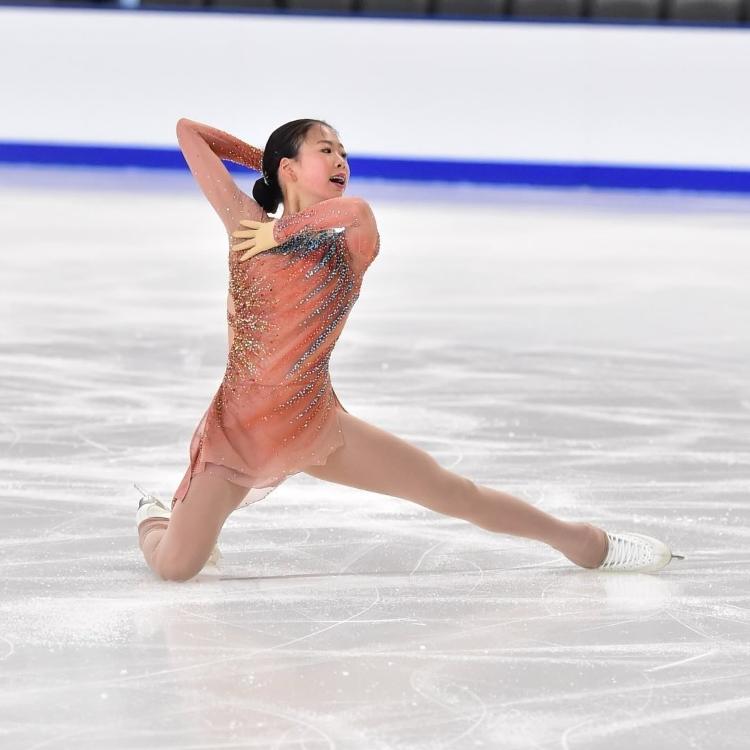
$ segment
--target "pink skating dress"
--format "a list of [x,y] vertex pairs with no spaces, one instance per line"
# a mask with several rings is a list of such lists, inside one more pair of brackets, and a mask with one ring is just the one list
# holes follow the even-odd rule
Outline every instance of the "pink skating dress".
[[[261,500],[288,477],[310,466],[324,464],[331,453],[344,444],[337,410],[345,410],[332,388],[328,360],[359,293],[364,273],[379,251],[380,238],[372,211],[363,199],[340,196],[325,200],[302,211],[280,218],[273,230],[278,246],[240,262],[243,251],[229,251],[228,336],[228,359],[224,377],[192,436],[187,470],[174,495],[173,504],[184,499],[194,475],[203,471],[251,489],[240,507]],[[262,152],[223,131],[183,118],[177,124],[178,142],[198,184],[225,224],[230,247],[241,240],[231,237],[242,218],[265,222],[272,220],[256,201],[239,189],[222,162],[224,158],[260,171]]]

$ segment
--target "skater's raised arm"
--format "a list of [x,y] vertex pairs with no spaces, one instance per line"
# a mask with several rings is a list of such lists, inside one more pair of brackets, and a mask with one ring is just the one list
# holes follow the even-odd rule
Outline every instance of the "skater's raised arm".
[[263,151],[222,130],[182,117],[176,124],[177,139],[184,157],[200,188],[222,220],[228,233],[237,226],[241,219],[261,220],[264,215],[263,210],[257,202],[239,188],[223,163],[223,159],[240,164],[261,173]]

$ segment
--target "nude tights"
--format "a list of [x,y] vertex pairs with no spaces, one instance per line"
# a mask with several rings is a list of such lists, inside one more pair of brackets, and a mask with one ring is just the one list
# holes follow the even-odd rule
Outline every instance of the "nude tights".
[[[323,480],[409,500],[442,514],[464,519],[489,531],[525,537],[546,543],[576,562],[597,558],[596,545],[601,543],[590,525],[561,520],[514,496],[479,484],[443,467],[427,452],[392,434],[339,409],[339,414],[345,445],[332,453],[324,465],[307,467],[305,473]],[[246,496],[248,489],[205,473],[198,473],[193,477],[184,501],[175,504],[170,519],[150,519],[139,526],[139,543],[149,567],[161,578],[169,580],[187,580],[199,573],[211,553],[226,518],[235,510]]]

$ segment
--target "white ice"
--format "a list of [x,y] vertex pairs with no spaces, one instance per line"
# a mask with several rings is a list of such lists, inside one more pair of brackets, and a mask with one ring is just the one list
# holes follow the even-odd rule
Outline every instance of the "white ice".
[[347,193],[365,197],[374,208],[383,242],[332,359],[335,391],[349,411],[429,451],[442,465],[484,484],[509,491],[562,518],[658,536],[685,557],[656,574],[601,573],[577,567],[544,543],[490,532],[398,498],[294,476],[267,498],[232,515],[220,536],[224,565],[187,583],[161,582],[147,568],[136,543],[134,482],[170,498],[186,466],[190,436],[222,377],[226,347],[226,234],[188,172],[5,167],[1,171],[0,501],[2,505],[0,617],[0,748],[9,749],[240,748],[360,749],[515,748],[747,748],[750,716],[750,198],[714,195],[352,182]]

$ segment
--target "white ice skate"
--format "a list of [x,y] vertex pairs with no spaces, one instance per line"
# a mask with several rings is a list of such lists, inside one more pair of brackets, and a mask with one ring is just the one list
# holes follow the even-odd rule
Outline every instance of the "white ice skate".
[[[171,515],[171,509],[164,504],[158,497],[147,493],[138,485],[134,482],[134,487],[142,494],[136,513],[136,525],[137,527],[144,521],[149,518],[162,518],[169,519]],[[218,565],[222,555],[217,544],[215,545],[208,559],[206,564]]]
[[653,537],[633,532],[610,533],[606,532],[608,543],[607,553],[603,561],[595,570],[612,571],[643,572],[655,572],[665,567],[673,558],[686,559],[681,555],[673,554],[668,546],[663,542]]

